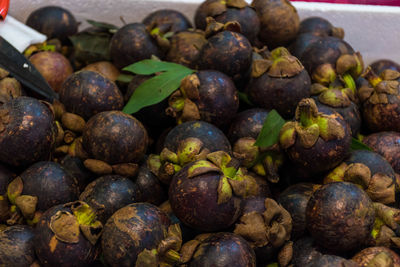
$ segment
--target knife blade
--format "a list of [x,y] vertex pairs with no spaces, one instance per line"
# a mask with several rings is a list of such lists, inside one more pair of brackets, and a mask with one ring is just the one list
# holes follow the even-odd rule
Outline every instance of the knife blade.
[[33,65],[30,61],[8,42],[4,38],[0,36],[0,67],[4,68],[9,72],[18,80],[23,84],[39,94],[43,96],[52,102],[54,99],[58,99],[58,94],[51,88],[47,82],[40,73]]

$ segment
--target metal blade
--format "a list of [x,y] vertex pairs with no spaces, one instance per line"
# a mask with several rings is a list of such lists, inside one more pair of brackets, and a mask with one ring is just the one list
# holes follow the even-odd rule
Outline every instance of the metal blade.
[[8,71],[18,80],[26,86],[41,95],[45,97],[52,102],[54,99],[58,99],[58,94],[54,92],[47,82],[36,68],[30,63],[28,59],[17,50],[9,43],[5,39],[0,36],[0,66]]

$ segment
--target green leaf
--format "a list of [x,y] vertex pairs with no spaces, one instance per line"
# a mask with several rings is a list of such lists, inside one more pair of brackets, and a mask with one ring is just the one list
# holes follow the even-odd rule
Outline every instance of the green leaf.
[[255,105],[249,100],[249,99],[247,94],[242,92],[238,91],[238,95],[239,99],[240,100],[248,105],[253,106]]
[[269,112],[267,117],[260,132],[254,145],[260,147],[264,148],[269,147],[277,143],[278,141],[280,131],[282,127],[285,123],[285,120],[281,117],[277,111],[273,109]]
[[88,64],[104,60],[110,60],[109,49],[109,44],[111,39],[110,35],[102,33],[97,34],[89,33],[80,33],[69,37],[74,47],[75,60],[80,63],[84,65],[88,65]]
[[351,145],[351,149],[354,150],[365,150],[372,151],[372,149],[368,146],[357,139],[353,137],[352,140]]
[[107,30],[113,30],[118,29],[118,27],[114,25],[104,22],[101,22],[88,19],[87,21],[86,19],[87,23],[88,23],[93,26],[99,28]]
[[120,82],[126,83],[130,83],[134,76],[132,75],[124,74],[120,74],[117,78],[116,80]]
[[135,90],[126,106],[124,107],[123,112],[130,114],[134,113],[140,110],[141,108],[159,103],[170,95],[179,88],[182,79],[195,71],[187,68],[179,68],[174,71],[168,71],[154,77],[144,82]]
[[136,74],[143,75],[148,75],[153,74],[158,72],[171,71],[189,71],[193,72],[194,71],[190,69],[179,64],[168,62],[161,61],[153,59],[147,59],[135,63],[124,68],[123,67],[123,71],[129,71]]

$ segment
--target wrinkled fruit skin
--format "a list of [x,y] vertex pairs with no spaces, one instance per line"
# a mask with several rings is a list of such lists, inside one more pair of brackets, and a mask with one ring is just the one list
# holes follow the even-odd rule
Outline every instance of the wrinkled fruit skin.
[[188,266],[191,267],[216,266],[231,266],[256,267],[256,258],[253,250],[248,243],[240,236],[231,233],[219,232],[221,233],[216,233],[207,238],[198,246],[194,255]]
[[148,141],[148,137],[147,132],[143,125],[136,119],[132,116],[119,111],[106,111],[98,114],[92,117],[87,123],[83,132],[83,145],[85,149],[93,158],[104,161],[111,164],[137,162],[141,160],[146,152]]
[[218,194],[217,189],[221,175],[214,172],[208,173],[191,178],[187,178],[187,173],[190,167],[196,164],[196,161],[187,165],[174,176],[169,188],[169,201],[174,212],[178,219],[188,226],[203,231],[216,231],[228,228],[234,223],[240,214],[241,209],[240,205],[241,200],[233,195],[226,203],[217,204]]
[[138,23],[132,23],[124,26],[117,31],[112,38],[110,42],[110,53],[112,60],[116,67],[120,69],[126,66],[141,60],[150,58],[153,54],[154,55],[160,58],[162,57],[162,53],[160,49],[156,43],[147,31],[145,25]]
[[81,116],[86,120],[87,120],[96,114],[104,111],[115,110],[121,110],[124,105],[123,96],[115,83],[96,72],[90,71],[79,71],[68,78],[62,86],[60,92],[60,101],[64,104],[67,111]]
[[36,99],[29,97],[19,97],[8,102],[0,106],[0,113],[4,113],[7,115],[0,117],[0,123],[2,123],[3,129],[0,129],[0,161],[15,166],[26,166],[35,162],[48,159],[54,143],[55,136],[55,127],[53,114],[48,107]]
[[67,37],[74,34],[78,31],[78,27],[79,23],[75,19],[73,15],[67,10],[61,7],[55,6],[47,6],[38,9],[31,13],[26,22],[26,25],[46,35],[50,39],[57,38],[64,42],[67,41]]
[[352,260],[356,262],[360,266],[368,266],[369,262],[376,256],[380,253],[384,252],[385,253],[391,258],[393,259],[393,263],[395,267],[400,266],[400,259],[399,255],[392,250],[386,247],[370,247],[362,250],[355,255],[353,256]]
[[266,109],[257,108],[253,108],[241,112],[236,114],[236,115],[231,123],[230,127],[228,131],[227,136],[232,144],[233,144],[239,139],[243,137],[250,137],[256,140],[261,130],[265,120],[267,118],[268,112]]
[[212,69],[220,71],[226,74],[236,80],[243,78],[250,68],[252,61],[252,48],[250,43],[245,36],[239,33],[228,31],[224,31],[216,34],[208,39],[208,42],[203,47],[200,53],[199,58],[198,67],[203,70],[208,69]]
[[105,224],[109,217],[119,209],[127,205],[138,201],[140,196],[137,185],[127,178],[117,175],[107,175],[99,178],[87,185],[86,189],[80,195],[79,199],[89,204],[92,208],[96,210],[97,218],[99,220],[104,224]]
[[279,196],[278,201],[290,214],[292,218],[292,234],[291,232],[292,239],[297,239],[303,236],[306,232],[306,215],[305,213],[308,202],[313,192],[313,184],[309,183],[300,183],[291,186],[285,189]]
[[31,166],[23,172],[20,176],[23,182],[23,188],[22,195],[38,196],[37,210],[44,211],[56,205],[67,203],[77,200],[79,196],[78,181],[72,176],[58,163],[49,161],[45,161],[43,162],[39,162]]
[[68,243],[58,240],[50,227],[51,217],[55,215],[59,211],[73,212],[71,210],[63,205],[58,205],[51,208],[44,213],[43,214],[35,228],[35,234],[34,241],[36,254],[40,262],[40,266],[48,267],[55,266],[64,267],[71,266],[72,261],[74,266],[81,267],[87,266],[95,260],[98,254],[98,246],[94,246],[86,239],[82,233],[79,234],[79,239],[78,243]]
[[400,173],[400,133],[394,132],[377,132],[379,133],[374,133],[365,137],[363,141],[366,145],[370,147],[376,152],[385,158],[391,165],[396,173]]
[[366,193],[361,189],[355,185],[345,182],[335,182],[324,185],[313,193],[307,205],[306,214],[307,227],[310,233],[318,244],[330,251],[337,252],[342,252],[351,251],[358,248],[364,244],[370,235],[375,219],[375,213],[372,202]]
[[0,232],[0,266],[11,266],[20,267],[29,266],[33,263],[35,259],[34,242],[33,243],[34,233],[31,227],[23,225],[14,225],[16,226],[11,226]]
[[145,249],[153,249],[157,247],[160,242],[165,238],[165,234],[170,224],[168,216],[157,207],[148,203],[135,203],[124,207],[113,214],[109,219],[104,227],[102,238],[102,248],[105,261],[111,266],[135,266],[136,260],[139,253]]
[[57,52],[44,51],[32,55],[29,59],[31,62],[47,81],[52,89],[56,92],[59,91],[63,83],[73,72],[72,66],[71,65],[67,58],[66,58],[61,54]]
[[285,119],[289,119],[293,117],[298,102],[302,99],[310,96],[311,79],[306,70],[303,69],[298,75],[290,78],[279,78],[271,77],[266,73],[259,77],[251,80],[247,88],[247,92],[249,96],[250,101],[260,108],[271,109],[276,109],[280,115],[282,115]]
[[212,152],[221,150],[226,152],[231,153],[231,146],[228,140],[222,131],[215,126],[209,123],[202,121],[189,121],[176,126],[168,133],[165,139],[164,143],[164,147],[165,147],[172,151],[177,151],[180,141],[190,137],[199,138],[203,143],[203,148],[207,148]]

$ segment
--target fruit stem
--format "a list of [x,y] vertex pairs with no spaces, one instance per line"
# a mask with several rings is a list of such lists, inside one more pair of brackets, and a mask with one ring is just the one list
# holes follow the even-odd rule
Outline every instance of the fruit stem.
[[354,80],[352,76],[348,73],[347,73],[342,76],[342,77],[347,88],[351,89],[354,94],[356,94],[356,85]]
[[364,78],[368,80],[370,84],[374,87],[376,87],[382,80],[379,76],[374,73],[371,67],[368,67],[364,74],[363,75]]

